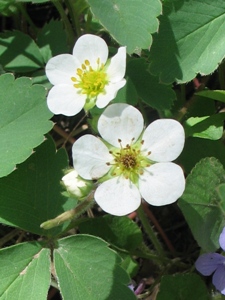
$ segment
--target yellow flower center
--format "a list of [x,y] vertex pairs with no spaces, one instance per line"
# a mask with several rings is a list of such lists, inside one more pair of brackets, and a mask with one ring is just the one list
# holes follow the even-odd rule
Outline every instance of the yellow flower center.
[[[118,138],[119,144],[120,142],[121,147],[120,149],[116,148],[108,152],[113,155],[114,159],[114,161],[110,163],[106,163],[109,165],[113,165],[112,166],[110,170],[110,175],[114,176],[118,176],[123,175],[126,179],[130,179],[133,183],[138,184],[138,180],[139,176],[143,174],[144,170],[144,168],[149,167],[153,162],[146,156],[150,155],[150,151],[146,154],[145,154],[141,152],[141,146],[143,145],[144,141],[138,142],[134,144],[128,144],[124,147],[122,147],[120,138],[119,140]],[[132,141],[134,140],[133,138]]]
[[92,99],[97,97],[100,93],[104,93],[105,91],[105,87],[108,83],[107,74],[105,70],[104,64],[100,62],[100,60],[98,57],[97,62],[97,69],[94,70],[91,66],[89,60],[85,60],[81,67],[76,70],[76,77],[71,77],[71,79],[75,88],[80,89],[82,94],[86,94],[88,99]]

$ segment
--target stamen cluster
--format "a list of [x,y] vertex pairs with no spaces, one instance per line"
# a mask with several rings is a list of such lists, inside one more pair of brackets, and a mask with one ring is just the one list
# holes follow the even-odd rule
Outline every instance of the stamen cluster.
[[[132,144],[134,143],[128,144],[124,147],[122,147],[122,143],[121,139],[118,139],[118,143],[119,142],[121,147],[120,149],[110,150],[109,153],[114,157],[114,161],[110,163],[107,163],[107,165],[112,165],[112,167],[110,173],[112,176],[116,176],[123,175],[126,179],[130,179],[134,184],[137,184],[139,175],[143,175],[143,169],[150,166],[152,162],[145,156],[147,155],[144,156],[140,149],[141,145],[143,145],[144,141],[142,141],[140,145],[140,143]],[[150,152],[148,152],[148,155],[150,155]],[[132,142],[134,139],[133,137]]]
[[86,59],[82,65],[81,64],[81,68],[77,68],[76,72],[77,76],[78,77],[71,77],[71,80],[75,83],[72,85],[76,88],[81,89],[81,93],[87,95],[89,99],[90,98],[96,98],[98,94],[103,93],[105,92],[104,87],[108,84],[107,75],[104,69],[104,64],[100,62],[100,58],[98,58],[97,61],[97,68],[95,71],[90,64],[89,60]]

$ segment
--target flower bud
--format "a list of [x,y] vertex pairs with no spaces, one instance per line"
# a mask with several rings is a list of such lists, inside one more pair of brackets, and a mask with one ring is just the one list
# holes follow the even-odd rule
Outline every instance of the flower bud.
[[67,190],[70,195],[80,199],[85,197],[89,194],[93,187],[93,182],[90,180],[86,180],[79,176],[76,170],[72,170],[67,173],[67,174],[63,176],[62,181],[63,185],[65,186]]

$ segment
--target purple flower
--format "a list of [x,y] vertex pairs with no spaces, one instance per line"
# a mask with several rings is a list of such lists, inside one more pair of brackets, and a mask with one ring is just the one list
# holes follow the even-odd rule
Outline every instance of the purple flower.
[[[207,253],[209,254],[204,254],[199,257],[195,263],[196,268],[202,275],[207,276],[211,275],[213,273],[212,281],[217,290],[221,292],[221,293],[225,295],[225,258],[223,255],[216,253]],[[225,251],[225,227],[220,235],[219,240],[220,247]]]

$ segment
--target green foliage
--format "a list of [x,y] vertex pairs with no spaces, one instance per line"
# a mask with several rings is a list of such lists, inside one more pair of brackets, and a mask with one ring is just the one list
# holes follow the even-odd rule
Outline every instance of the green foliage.
[[225,91],[223,90],[204,90],[197,93],[197,94],[201,96],[203,96],[210,99],[219,101],[224,103],[225,101]]
[[5,142],[0,144],[0,162],[1,166],[0,171],[0,177],[5,176],[10,173],[15,169],[16,164],[21,163],[31,155],[34,147],[36,147],[44,141],[44,134],[48,132],[52,127],[52,123],[48,119],[53,115],[48,109],[46,105],[46,90],[41,86],[37,85],[33,85],[29,78],[22,77],[15,80],[12,74],[5,74],[0,76],[0,109],[1,113],[0,126],[0,140]]
[[[191,106],[189,107],[188,108],[187,116],[190,117],[203,117],[212,115],[216,113],[215,101],[213,101],[213,99],[208,98],[200,94],[202,93],[200,92],[193,95],[193,102]],[[204,109],[201,108],[204,107]]]
[[65,151],[61,150],[56,152],[53,141],[50,138],[37,148],[32,156],[22,164],[18,165],[18,169],[8,176],[0,179],[0,222],[9,225],[21,228],[30,232],[42,235],[53,235],[59,233],[68,223],[58,227],[52,230],[46,231],[40,228],[40,224],[47,220],[55,217],[74,206],[74,200],[67,201],[61,194],[62,189],[60,185],[60,181],[63,175],[62,170],[67,167],[67,157]]
[[184,167],[185,173],[189,174],[196,164],[198,162],[203,158],[210,157],[214,157],[218,159],[223,165],[225,169],[225,165],[224,146],[221,140],[212,141],[214,140],[212,140],[193,137],[190,137],[186,139],[185,143],[185,147],[179,158],[179,160],[180,164]]
[[132,256],[127,254],[123,252],[118,252],[118,253],[122,259],[121,266],[129,275],[132,279],[137,273],[139,268],[138,262],[133,259]]
[[[131,300],[136,299],[177,300],[194,300],[225,299],[218,292],[214,292],[211,284],[207,287],[194,272],[194,264],[201,246],[201,252],[219,252],[219,236],[225,224],[225,155],[224,138],[225,68],[222,62],[225,56],[225,0],[68,0],[64,1],[32,0],[0,0],[1,29],[0,38],[0,235],[0,245],[6,246],[0,252],[1,269],[0,300],[47,299],[50,285],[56,286],[63,300]],[[145,207],[145,214],[141,215],[140,210],[128,216],[118,217],[106,214],[93,205],[94,189],[86,199],[72,199],[60,183],[65,169],[72,166],[71,148],[74,141],[87,132],[98,136],[97,122],[105,107],[100,109],[96,106],[87,114],[83,111],[76,116],[68,117],[60,115],[53,116],[46,105],[46,96],[52,86],[45,73],[45,64],[53,57],[60,54],[70,54],[77,39],[85,33],[97,35],[105,40],[109,48],[109,57],[116,55],[119,46],[127,46],[126,84],[109,104],[121,102],[136,106],[144,117],[146,127],[157,118],[171,118],[181,122],[185,130],[186,139],[183,151],[175,162],[181,165],[187,178],[185,192],[178,201],[178,206]],[[58,72],[66,83],[81,72],[85,73],[85,66],[82,60],[80,70],[68,65],[60,70],[53,67],[54,72]],[[18,228],[22,236],[10,238],[11,230],[9,226]],[[132,278],[138,297],[128,288]],[[46,221],[54,228],[46,230],[39,226]],[[143,291],[140,287],[144,278],[151,278],[155,281],[147,280]],[[41,237],[42,242],[19,242],[33,239],[39,241]],[[180,208],[178,213],[174,218],[174,211]],[[50,131],[54,139],[47,135]],[[92,185],[97,188],[95,180]],[[61,96],[66,98],[62,90]]]
[[192,117],[187,120],[185,124],[186,137],[190,136],[208,139],[215,140],[217,140],[221,138],[223,133],[223,122],[225,118],[225,113],[221,113],[212,116],[198,117]]
[[52,20],[47,24],[45,24],[45,25],[40,32],[37,37],[37,45],[39,46],[41,54],[43,58],[45,63],[52,57],[57,55],[60,54],[68,52],[67,40],[66,36],[66,32],[64,31],[63,24],[61,21]]
[[107,215],[106,216],[99,218],[92,219],[88,219],[86,222],[82,222],[79,226],[81,233],[84,233],[94,235],[100,237],[112,245],[116,246],[117,248],[124,249],[128,251],[134,250],[141,244],[142,240],[142,235],[140,230],[138,226],[131,220],[126,217],[118,217]]
[[0,250],[0,255],[1,267],[0,272],[1,276],[0,289],[0,297],[2,300],[11,299],[11,300],[16,299],[20,300],[31,299],[46,300],[50,282],[50,253],[49,249],[42,248],[41,244],[37,242],[27,243],[20,244]]
[[98,238],[86,235],[79,235],[59,240],[57,249],[54,252],[54,258],[55,268],[59,283],[61,293],[64,299],[72,299],[81,300],[85,299],[102,300],[108,299],[109,300],[134,300],[137,298],[127,286],[129,283],[129,277],[119,265],[120,259],[118,255],[107,247],[107,243]]
[[185,191],[182,197],[179,199],[178,204],[191,230],[194,237],[200,246],[204,251],[213,252],[219,248],[219,236],[225,224],[224,218],[225,208],[224,202],[222,202],[217,193],[217,189],[220,184],[225,182],[225,174],[223,166],[214,158],[205,158],[198,163],[187,178]]
[[144,59],[134,59],[128,62],[127,69],[127,75],[132,81],[136,89],[138,94],[145,103],[154,108],[161,110],[170,109],[175,99],[175,94],[171,87],[159,83],[158,78],[150,74],[147,70],[147,65]]
[[196,300],[207,300],[211,299],[208,294],[207,289],[205,285],[199,276],[195,274],[178,274],[174,275],[169,275],[163,276],[161,282],[160,286],[160,290],[157,296],[156,300],[191,300],[189,299]]
[[23,2],[31,2],[35,4],[43,3],[51,1],[49,0],[18,0],[16,1]]
[[137,105],[138,99],[138,95],[135,87],[131,79],[128,76],[126,83],[126,84],[123,88],[119,90],[116,97],[112,102],[115,103],[126,103],[132,105]]
[[225,56],[224,40],[225,36],[225,2],[222,0],[213,1],[209,0],[188,0],[190,1],[179,0],[172,3],[166,3],[163,8],[163,15],[159,17],[160,23],[159,33],[154,35],[154,41],[149,55],[150,63],[150,69],[152,73],[159,76],[161,82],[170,83],[174,81],[180,82],[185,82],[189,81],[195,77],[197,73],[205,74],[209,74],[214,71]]
[[32,39],[27,35],[19,31],[14,31],[12,32],[7,32],[0,35],[0,49],[1,63],[6,71],[11,71],[23,73],[30,72],[39,69],[43,66],[43,59],[40,51],[38,47]]
[[0,0],[0,14],[5,15],[3,16],[8,16],[12,15],[12,14],[17,12],[17,8],[15,4],[15,0]]
[[110,34],[119,44],[127,46],[127,52],[130,54],[134,52],[138,53],[143,49],[149,49],[152,42],[151,33],[157,32],[159,24],[157,17],[162,11],[160,0],[118,0],[114,1],[110,0],[87,0],[91,8],[91,10],[94,15],[106,29]]

